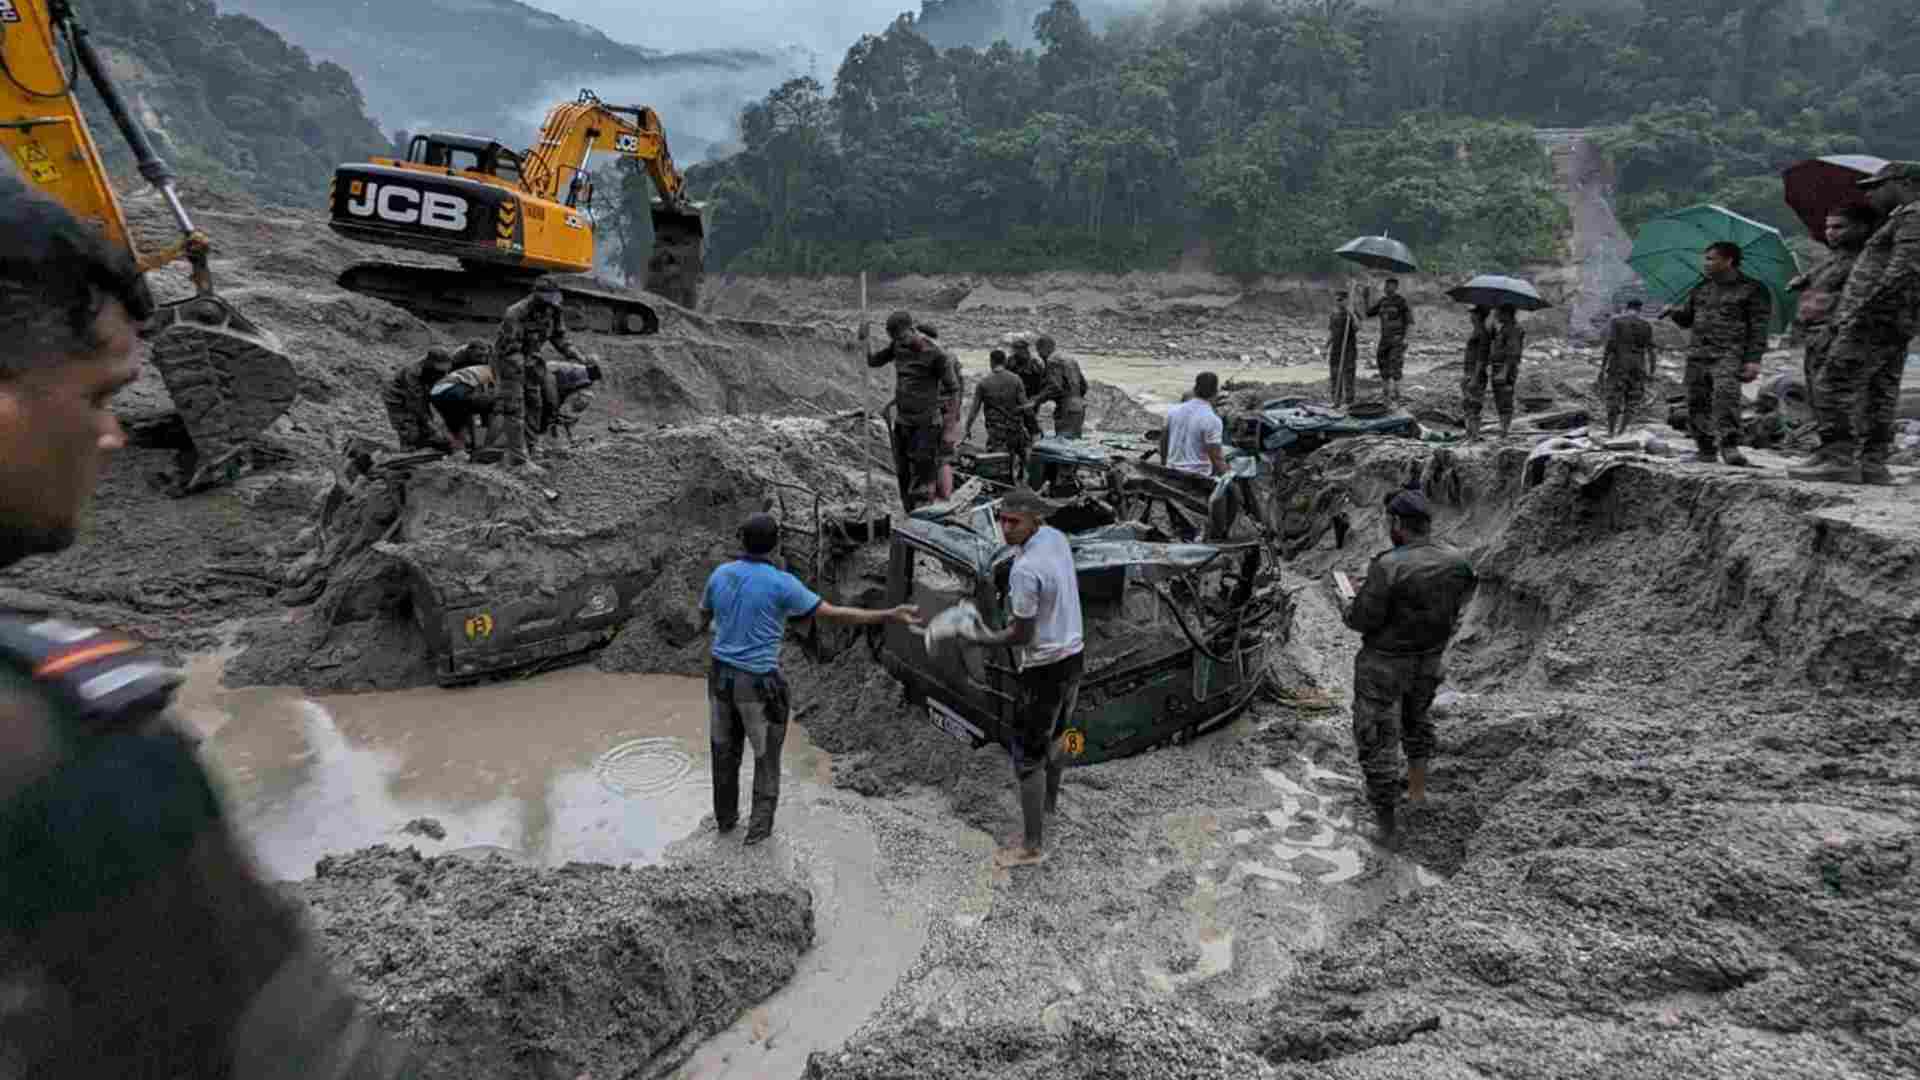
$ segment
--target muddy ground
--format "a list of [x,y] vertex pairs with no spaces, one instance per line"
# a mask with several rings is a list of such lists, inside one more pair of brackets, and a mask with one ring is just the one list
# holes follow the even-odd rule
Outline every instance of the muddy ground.
[[[799,721],[831,762],[847,811],[895,821],[872,841],[877,889],[924,933],[882,986],[863,986],[861,1030],[811,1047],[808,1076],[1894,1076],[1920,1060],[1920,783],[1905,705],[1920,689],[1920,512],[1912,488],[1829,488],[1788,482],[1777,454],[1755,471],[1678,464],[1663,453],[1529,452],[1593,401],[1594,355],[1536,316],[1521,391],[1530,419],[1504,445],[1359,439],[1321,452],[1320,466],[1350,481],[1360,510],[1348,548],[1311,550],[1294,566],[1295,618],[1273,693],[1230,728],[1189,745],[1070,773],[1047,866],[996,873],[984,856],[1018,825],[1003,752],[964,752],[900,706],[898,688],[856,648],[820,662],[790,649]],[[730,523],[778,498],[768,478],[858,500],[867,431],[844,415],[874,394],[851,344],[859,296],[841,283],[714,281],[703,314],[672,312],[659,339],[580,338],[608,358],[613,384],[540,487],[458,463],[419,469],[395,504],[343,481],[338,450],[346,436],[388,437],[377,392],[393,366],[486,329],[432,325],[333,287],[333,274],[369,252],[333,238],[315,215],[226,206],[203,210],[224,293],[291,346],[304,392],[235,486],[192,499],[168,500],[146,480],[172,460],[162,431],[116,458],[82,544],[0,575],[0,601],[127,627],[181,657],[231,645],[230,682],[328,690],[423,686],[431,676],[389,572],[392,563],[433,559],[481,581],[537,581],[566,560],[626,560],[654,575],[640,614],[596,662],[613,670],[697,672],[703,660],[690,607],[705,569],[731,550]],[[482,868],[363,852],[302,887],[367,996],[398,1027],[451,1054],[520,1024],[499,1075],[662,1068],[782,982],[804,940],[782,874],[687,872],[708,913],[744,903],[775,941],[708,996],[705,971],[671,950],[624,955],[641,968],[617,982],[578,957],[636,930],[728,948],[722,920],[663,913],[674,872]],[[873,307],[912,306],[976,372],[1008,333],[1050,331],[1098,377],[1123,386],[1095,406],[1114,431],[1139,431],[1205,367],[1235,381],[1238,403],[1324,389],[1322,281],[1225,288],[1218,281],[1078,278],[880,283]],[[1323,582],[1330,567],[1357,573],[1385,541],[1373,506],[1411,473],[1426,477],[1441,506],[1440,532],[1472,553],[1485,582],[1451,658],[1431,790],[1398,854],[1369,845],[1346,722],[1353,637],[1339,625]],[[1418,282],[1408,406],[1436,433],[1456,423],[1460,315]],[[548,992],[662,1018],[616,1046],[514,986],[537,975]],[[165,412],[164,392],[151,375],[119,404],[132,420]],[[506,906],[438,922],[434,904],[503,892]],[[744,1020],[719,1039],[736,1062],[768,1045]],[[519,896],[572,897],[554,932],[523,921],[556,914]],[[704,833],[677,857],[697,865],[723,842]],[[509,526],[507,538],[464,545],[461,531]],[[378,951],[419,958],[372,972]],[[1784,348],[1769,356],[1769,376],[1798,362]],[[794,994],[831,996],[800,976]],[[810,1038],[797,1021],[781,1052]]]
[[322,859],[310,879],[293,888],[340,971],[354,980],[372,1011],[419,1050],[423,1076],[463,1080],[484,1076],[664,1076],[737,1015],[787,982],[814,941],[813,900],[802,883],[761,865],[625,867],[578,863],[551,870],[521,866],[501,857],[421,856],[417,851],[381,846]]

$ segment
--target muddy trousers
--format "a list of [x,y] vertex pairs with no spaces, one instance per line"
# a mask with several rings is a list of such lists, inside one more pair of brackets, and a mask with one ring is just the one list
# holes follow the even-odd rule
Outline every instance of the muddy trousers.
[[1376,365],[1380,378],[1384,380],[1397,381],[1403,377],[1406,346],[1404,337],[1395,338],[1383,336],[1376,346]]
[[754,758],[751,831],[770,829],[777,805],[780,782],[780,759],[790,711],[790,693],[785,679],[778,670],[762,674],[747,671],[715,659],[709,672],[710,742],[716,826],[723,832],[737,824],[739,813],[739,774],[746,747],[751,746]]
[[1636,418],[1645,392],[1646,378],[1644,368],[1632,368],[1605,375],[1607,421],[1609,434],[1617,428],[1630,426]]
[[1390,819],[1403,791],[1402,748],[1408,764],[1424,766],[1433,754],[1435,737],[1429,711],[1444,676],[1441,652],[1407,655],[1385,654],[1364,646],[1356,656],[1354,674],[1353,728],[1358,760],[1363,774],[1368,802],[1382,821]]
[[1835,330],[1829,323],[1820,323],[1805,327],[1805,343],[1803,365],[1807,405],[1818,414],[1817,386],[1831,350]]
[[1514,379],[1501,377],[1492,361],[1470,359],[1466,362],[1461,387],[1463,412],[1471,427],[1477,429],[1489,388],[1492,392],[1497,413],[1504,420],[1511,421],[1514,414]]
[[1815,398],[1822,448],[1835,447],[1851,452],[1857,445],[1861,463],[1884,465],[1892,448],[1894,424],[1910,338],[1893,325],[1867,326],[1834,339],[1820,372]]
[[1685,382],[1690,432],[1698,450],[1703,456],[1710,456],[1718,451],[1739,446],[1742,398],[1739,374],[1743,362],[1740,356],[1718,357],[1689,357],[1685,366]]
[[1025,846],[1030,850],[1042,850],[1044,818],[1056,809],[1063,770],[1055,740],[1064,732],[1075,708],[1079,688],[1084,672],[1084,654],[1078,654],[1055,663],[1028,668],[1019,674],[1022,700],[1021,725],[1010,748],[1022,812]]
[[989,424],[986,450],[990,453],[1007,453],[1012,456],[1010,479],[1019,484],[1026,475],[1031,447],[1031,439],[1023,426],[1002,428],[995,428]]
[[930,422],[919,424],[896,423],[892,430],[894,460],[903,508],[909,513],[933,499],[943,430],[937,417]]
[[1332,403],[1337,406],[1351,403],[1354,399],[1354,388],[1356,375],[1358,350],[1357,341],[1350,340],[1347,349],[1342,354],[1332,342],[1326,351],[1329,358],[1329,392]]

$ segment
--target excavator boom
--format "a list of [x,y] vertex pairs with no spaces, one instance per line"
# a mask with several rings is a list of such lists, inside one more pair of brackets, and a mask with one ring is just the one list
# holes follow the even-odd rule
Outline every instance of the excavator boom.
[[[26,183],[102,229],[109,241],[130,252],[143,272],[186,256],[197,295],[160,306],[143,330],[156,365],[193,443],[174,493],[183,494],[214,483],[235,465],[246,441],[287,411],[296,396],[298,382],[291,361],[271,334],[249,322],[214,293],[208,261],[210,243],[193,225],[173,185],[174,173],[154,151],[143,128],[134,122],[69,0],[0,0],[0,141]],[[143,255],[136,247],[97,146],[81,112],[75,90],[82,73],[92,82],[133,152],[143,177],[159,191],[182,234],[179,244]]]

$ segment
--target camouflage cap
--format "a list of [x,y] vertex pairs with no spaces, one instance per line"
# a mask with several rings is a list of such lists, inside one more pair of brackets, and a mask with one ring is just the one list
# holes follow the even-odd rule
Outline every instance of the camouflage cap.
[[1920,183],[1920,163],[1912,162],[1893,161],[1884,166],[1872,176],[1856,181],[1859,188],[1872,188],[1892,180],[1903,180]]
[[562,301],[562,295],[558,282],[551,278],[541,278],[535,282],[531,291],[534,296],[549,304],[559,305]]

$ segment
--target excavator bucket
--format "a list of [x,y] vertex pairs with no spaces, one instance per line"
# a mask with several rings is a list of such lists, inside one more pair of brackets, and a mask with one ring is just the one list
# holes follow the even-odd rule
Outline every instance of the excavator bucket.
[[159,306],[144,333],[150,345],[150,359],[158,369],[191,440],[190,465],[182,470],[175,494],[183,495],[220,483],[238,468],[238,457],[247,440],[260,433],[288,410],[297,396],[298,380],[292,363],[275,336],[252,323],[216,296],[209,294]]
[[704,222],[699,210],[678,208],[656,201],[651,208],[654,237],[653,249],[647,265],[645,289],[692,310],[697,306],[699,282],[704,270]]

